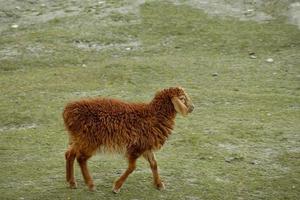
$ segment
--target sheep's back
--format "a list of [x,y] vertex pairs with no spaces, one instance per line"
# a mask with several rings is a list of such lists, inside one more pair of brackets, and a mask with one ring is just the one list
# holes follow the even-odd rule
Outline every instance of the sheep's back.
[[71,135],[73,139],[80,141],[80,143],[85,143],[89,146],[95,145],[98,146],[102,145],[109,146],[116,146],[110,148],[115,148],[126,145],[127,147],[131,143],[136,143],[140,138],[141,132],[139,131],[147,132],[149,128],[148,122],[145,118],[143,110],[145,108],[145,104],[131,104],[112,99],[87,99],[70,103],[66,106],[63,114],[65,126]]

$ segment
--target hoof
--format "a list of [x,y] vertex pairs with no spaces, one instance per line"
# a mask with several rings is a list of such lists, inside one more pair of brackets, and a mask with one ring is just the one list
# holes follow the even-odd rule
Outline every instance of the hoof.
[[155,185],[158,190],[165,190],[165,186],[163,182],[161,182],[156,184]]
[[95,186],[93,185],[89,185],[91,186],[88,186],[89,191],[93,191],[92,192],[96,190]]
[[117,186],[116,182],[115,184],[114,182],[113,189],[112,191],[114,191],[112,192],[116,194],[120,192],[121,186]]
[[77,183],[75,182],[69,182],[69,187],[72,189],[76,189],[77,187]]
[[119,189],[113,188],[112,192],[113,190],[113,193],[118,194],[120,191],[120,187]]

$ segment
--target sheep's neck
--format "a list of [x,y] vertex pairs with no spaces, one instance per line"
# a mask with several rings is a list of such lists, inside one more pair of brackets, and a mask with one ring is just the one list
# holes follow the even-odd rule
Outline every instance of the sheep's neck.
[[157,98],[159,99],[153,99],[153,100],[150,104],[150,106],[158,120],[158,121],[162,122],[162,121],[166,122],[170,122],[172,125],[173,127],[173,121],[176,115],[176,112],[172,103],[169,99],[161,99]]

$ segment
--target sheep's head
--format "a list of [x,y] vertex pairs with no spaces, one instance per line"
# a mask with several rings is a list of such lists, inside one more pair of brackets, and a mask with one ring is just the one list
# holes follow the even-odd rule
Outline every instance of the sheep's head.
[[194,110],[194,106],[190,98],[183,88],[179,87],[175,87],[177,88],[170,88],[170,91],[172,91],[171,100],[177,113],[179,113],[183,116],[187,116],[187,114],[192,112]]

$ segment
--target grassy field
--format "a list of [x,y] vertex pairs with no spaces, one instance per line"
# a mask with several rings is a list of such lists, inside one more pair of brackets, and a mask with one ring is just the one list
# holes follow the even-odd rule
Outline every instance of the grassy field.
[[[189,200],[206,199],[298,199],[300,194],[300,31],[296,26],[287,24],[284,16],[274,16],[268,22],[242,21],[237,18],[210,15],[190,5],[163,1],[119,1],[115,0],[99,1],[32,1],[19,1],[1,2],[0,67],[0,199],[185,199]],[[96,192],[89,192],[76,165],[78,190],[69,189],[65,181],[65,164],[64,155],[67,145],[67,137],[63,126],[61,114],[65,104],[69,101],[86,97],[102,96],[120,98],[129,101],[150,101],[157,90],[176,85],[184,86],[195,104],[195,111],[187,118],[177,117],[175,130],[163,149],[156,153],[161,176],[166,185],[166,191],[157,191],[152,185],[151,172],[146,161],[140,158],[136,171],[130,176],[118,195],[112,193],[112,183],[128,165],[121,156],[97,155],[88,162],[97,188]],[[285,6],[276,4],[260,8],[267,13],[273,13],[277,10],[281,11]]]

